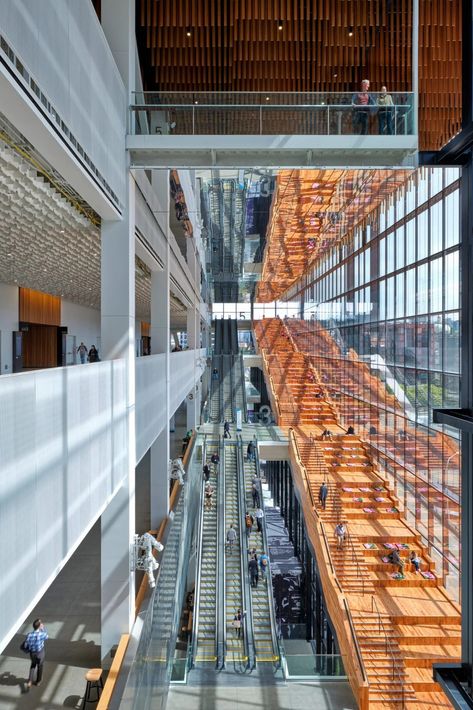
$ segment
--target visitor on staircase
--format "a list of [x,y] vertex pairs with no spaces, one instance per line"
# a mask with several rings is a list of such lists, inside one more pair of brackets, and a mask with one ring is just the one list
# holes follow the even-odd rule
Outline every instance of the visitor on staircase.
[[328,487],[326,482],[324,481],[320,487],[319,492],[319,503],[320,503],[323,510],[325,510],[328,493]]

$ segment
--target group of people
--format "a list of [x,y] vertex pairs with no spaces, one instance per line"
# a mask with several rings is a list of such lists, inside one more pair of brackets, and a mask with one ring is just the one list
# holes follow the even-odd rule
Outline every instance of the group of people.
[[263,580],[267,580],[267,573],[269,569],[269,557],[264,553],[258,556],[256,549],[255,547],[249,552],[250,558],[248,564],[248,569],[250,577],[250,586],[257,589],[260,575]]
[[210,463],[205,463],[203,467],[203,473],[205,484],[205,510],[211,510],[213,501],[214,488],[210,482],[211,470],[210,466],[211,465],[216,476],[218,474],[219,456],[216,451],[211,454]]
[[245,514],[245,527],[248,540],[252,532],[255,519],[257,526],[257,532],[262,534],[262,522],[264,515],[263,510],[258,503],[254,512],[254,516],[249,513],[249,510]]
[[362,135],[367,135],[369,126],[369,117],[371,113],[377,112],[379,135],[392,135],[393,131],[395,115],[395,109],[392,97],[388,92],[386,86],[381,87],[381,91],[375,99],[369,91],[370,83],[369,79],[364,79],[361,83],[361,88],[359,92],[354,93],[352,97],[353,113],[353,131]]
[[[401,558],[398,550],[394,548],[387,557],[389,563],[396,567],[399,574],[403,575],[404,565],[404,560]],[[414,567],[414,572],[417,574],[420,570],[420,566],[422,561],[418,554],[414,551],[411,551],[409,557],[407,561]]]
[[[327,439],[331,440],[333,438],[333,434],[329,429],[325,429],[320,436],[321,440]],[[346,435],[355,435],[355,431],[354,427],[351,425],[347,428]]]
[[81,342],[77,349],[77,353],[79,354],[80,362],[81,364],[85,364],[87,359],[91,363],[100,361],[98,350],[96,349],[95,345],[91,345],[90,349],[88,350],[85,344],[81,340]]

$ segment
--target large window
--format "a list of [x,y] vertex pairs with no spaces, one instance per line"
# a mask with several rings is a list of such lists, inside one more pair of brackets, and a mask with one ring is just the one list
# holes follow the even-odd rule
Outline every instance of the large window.
[[460,457],[458,433],[432,423],[432,408],[459,406],[460,336],[459,191],[457,169],[421,169],[399,192],[396,199],[369,216],[366,230],[372,237],[368,240],[345,240],[342,250],[333,249],[313,271],[313,278],[290,291],[293,301],[303,297],[304,319],[308,326],[307,348],[321,373],[326,373],[329,389],[337,402],[343,401],[340,412],[346,423],[354,424],[362,436],[370,441],[380,469],[391,478],[407,519],[422,534],[447,588],[459,598],[460,515]]

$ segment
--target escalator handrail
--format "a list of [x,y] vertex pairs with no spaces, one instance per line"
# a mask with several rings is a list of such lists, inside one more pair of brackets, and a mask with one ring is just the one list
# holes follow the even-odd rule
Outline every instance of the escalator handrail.
[[221,355],[219,358],[219,416],[220,422],[223,422],[225,418],[224,405],[224,383],[225,379],[224,364],[224,357]]
[[232,355],[229,356],[230,360],[230,397],[231,405],[232,421],[236,424],[236,415],[235,392],[235,388],[234,365],[234,359]]
[[245,371],[243,357],[242,353],[239,355],[240,361],[241,379],[241,383],[243,399],[243,420],[246,424],[248,420],[248,414],[247,403],[246,392]]
[[[273,649],[273,655],[278,657],[277,668],[281,667],[282,657],[280,644],[278,636],[276,632],[277,627],[276,623],[274,599],[271,572],[271,567],[266,521],[265,515],[262,521],[262,531],[263,549],[269,560],[269,568],[266,573],[267,577],[267,590],[271,624],[271,634]],[[258,490],[262,507],[264,507],[260,465],[258,448],[256,435],[254,438],[256,471],[258,479]]]
[[225,540],[226,536],[225,529],[225,447],[220,435],[218,444],[220,460],[217,476],[217,490],[218,492],[216,506],[217,521],[216,564],[217,583],[216,616],[216,655],[217,657],[216,666],[219,671],[225,667],[226,646],[226,613],[225,615],[226,603],[225,586],[226,582],[225,559]]
[[[190,660],[190,668],[194,667],[194,660],[197,643],[197,636],[200,602],[201,571],[202,567],[202,548],[204,512],[204,493],[205,483],[203,475],[202,477],[200,492],[200,508],[198,521],[196,547],[197,553],[196,567],[197,571],[194,595],[193,623],[192,630],[192,640],[191,638],[192,650]],[[207,435],[204,435],[203,452],[203,461],[205,464],[206,456],[206,443]]]
[[256,667],[256,656],[254,639],[253,610],[252,597],[249,580],[247,543],[246,536],[245,521],[244,517],[246,509],[246,497],[244,475],[243,448],[241,435],[237,435],[237,470],[238,492],[240,536],[241,568],[242,594],[246,616],[244,620],[244,637],[246,652],[248,659],[248,666],[251,671]]

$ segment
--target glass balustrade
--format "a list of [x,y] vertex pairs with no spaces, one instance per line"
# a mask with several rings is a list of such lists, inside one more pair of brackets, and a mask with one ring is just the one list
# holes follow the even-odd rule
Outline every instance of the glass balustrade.
[[410,92],[390,93],[389,106],[383,93],[369,92],[369,105],[357,105],[358,93],[285,93],[159,92],[136,92],[132,103],[130,132],[135,134],[170,135],[413,135],[415,128],[414,94]]

